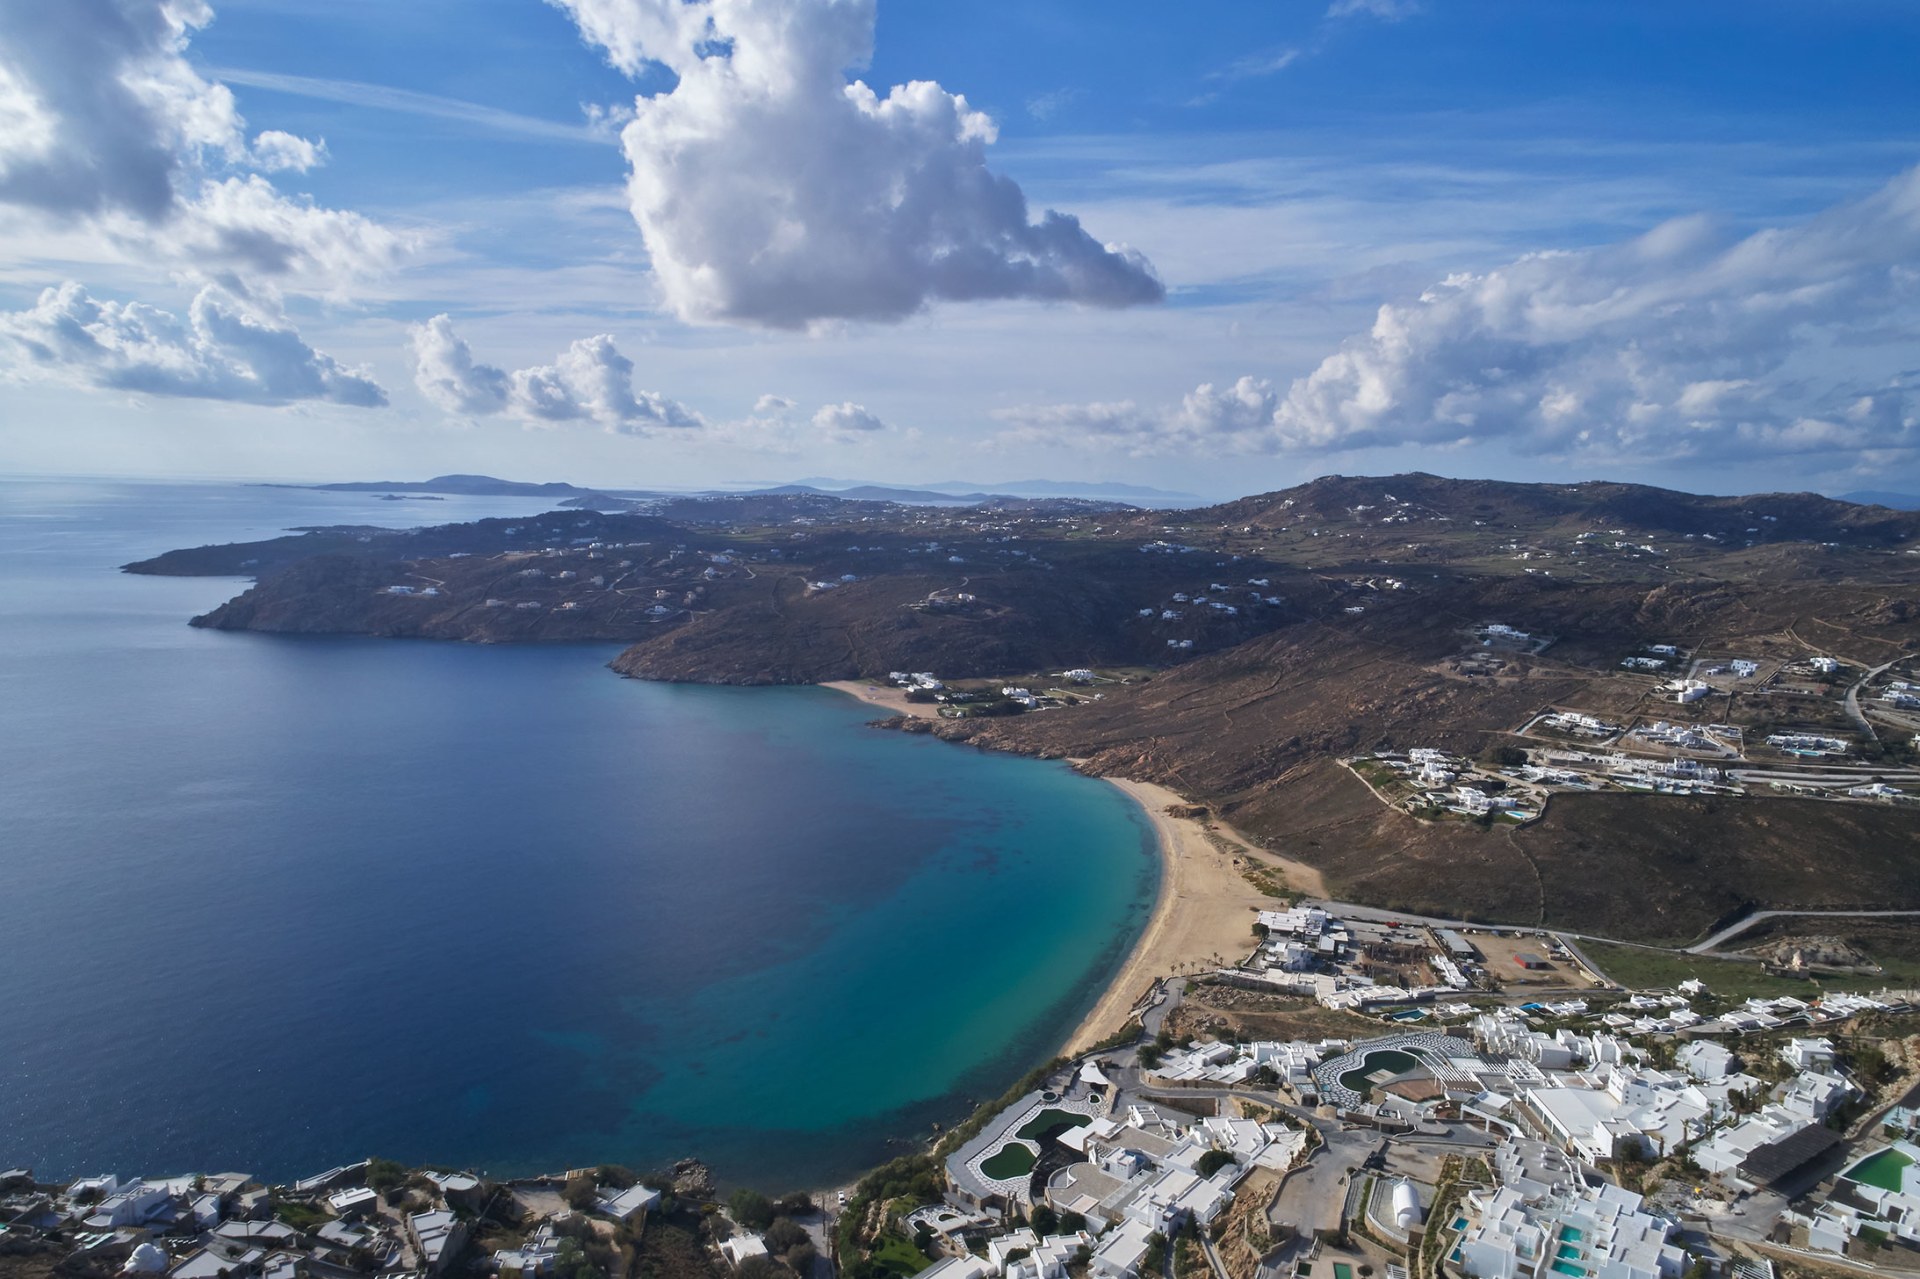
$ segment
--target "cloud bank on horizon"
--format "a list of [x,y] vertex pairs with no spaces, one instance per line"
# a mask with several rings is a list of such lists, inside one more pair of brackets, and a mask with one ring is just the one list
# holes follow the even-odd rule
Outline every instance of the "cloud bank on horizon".
[[1863,198],[1842,203],[1800,224],[1732,236],[1704,214],[1671,220],[1627,242],[1590,250],[1534,253],[1492,270],[1451,274],[1414,299],[1382,305],[1373,323],[1282,390],[1270,380],[1248,375],[1229,385],[1201,384],[1173,408],[1144,408],[1132,401],[1015,407],[997,415],[1021,435],[1108,442],[1142,453],[1199,448],[1225,451],[1328,453],[1383,447],[1455,448],[1495,441],[1529,455],[1672,458],[1735,453],[1908,452],[1920,447],[1920,378],[1908,370],[1912,351],[1897,340],[1878,355],[1884,367],[1878,381],[1822,379],[1796,367],[1796,358],[1823,346],[1869,353],[1896,333],[1911,334],[1920,291],[1920,167]]
[[1030,299],[1117,308],[1161,301],[1165,290],[1147,260],[1132,249],[1098,242],[1069,214],[1048,210],[1035,222],[1019,185],[987,168],[984,149],[997,137],[992,119],[929,80],[894,86],[884,97],[848,74],[871,61],[877,0],[548,0],[573,16],[584,38],[604,50],[611,64],[633,78],[657,64],[677,77],[672,89],[638,97],[620,138],[630,167],[629,199],[667,303],[680,318],[792,329],[841,320],[895,321],[938,301]]

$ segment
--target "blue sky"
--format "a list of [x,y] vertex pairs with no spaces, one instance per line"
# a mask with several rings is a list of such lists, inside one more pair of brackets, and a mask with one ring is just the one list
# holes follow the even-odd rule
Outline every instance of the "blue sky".
[[[909,482],[947,477],[1115,479],[1226,496],[1338,471],[1631,479],[1705,489],[1920,488],[1920,76],[1920,11],[1901,3],[1450,3],[1438,0],[1167,4],[818,0],[209,0],[75,0],[57,32],[24,0],[0,6],[0,469],[331,478],[468,470],[599,483],[695,485],[826,474]],[[113,113],[63,95],[74,77],[142,88]],[[148,166],[168,195],[114,177]],[[873,86],[865,106],[847,105],[850,80]]]

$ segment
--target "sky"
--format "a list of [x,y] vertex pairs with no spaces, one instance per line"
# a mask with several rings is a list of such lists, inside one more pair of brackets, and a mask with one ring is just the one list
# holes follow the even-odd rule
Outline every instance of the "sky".
[[1630,480],[1710,492],[1920,490],[1920,13],[1907,0],[1236,0],[971,0],[0,0],[0,473],[395,480],[456,471],[610,486],[702,487],[824,477],[889,482],[1116,481],[1224,498],[1340,473]]

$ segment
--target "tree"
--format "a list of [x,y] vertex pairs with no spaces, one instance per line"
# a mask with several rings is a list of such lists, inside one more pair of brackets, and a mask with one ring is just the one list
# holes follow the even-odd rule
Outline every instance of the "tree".
[[750,1229],[760,1231],[771,1225],[775,1215],[772,1202],[763,1193],[742,1187],[731,1194],[728,1201],[729,1210],[736,1221]]
[[601,1279],[601,1274],[576,1241],[568,1239],[561,1243],[556,1253],[554,1264],[556,1279]]
[[637,1180],[636,1174],[624,1166],[612,1164],[602,1164],[595,1171],[596,1182],[601,1186],[622,1190],[630,1188],[636,1184]]
[[1869,1084],[1876,1084],[1884,1081],[1894,1072],[1884,1051],[1878,1045],[1866,1044],[1853,1049],[1850,1055],[1853,1068],[1860,1081]]
[[1065,1234],[1076,1234],[1085,1230],[1087,1225],[1085,1217],[1081,1213],[1069,1211],[1060,1216],[1058,1226],[1059,1232]]
[[369,1159],[365,1176],[365,1184],[376,1191],[383,1191],[403,1183],[407,1179],[408,1171],[406,1167],[394,1160],[379,1158]]
[[1057,1213],[1048,1205],[1042,1204],[1034,1207],[1029,1216],[1029,1226],[1037,1236],[1044,1237],[1058,1232],[1059,1220]]
[[765,1241],[771,1251],[782,1253],[787,1252],[797,1245],[808,1241],[809,1235],[805,1229],[787,1216],[776,1216],[765,1233]]
[[1196,1172],[1203,1178],[1210,1177],[1222,1168],[1237,1163],[1235,1156],[1230,1152],[1221,1150],[1208,1150],[1200,1156],[1195,1165]]
[[592,1174],[580,1174],[568,1178],[563,1188],[562,1196],[571,1208],[583,1212],[590,1210],[597,1201],[597,1184]]

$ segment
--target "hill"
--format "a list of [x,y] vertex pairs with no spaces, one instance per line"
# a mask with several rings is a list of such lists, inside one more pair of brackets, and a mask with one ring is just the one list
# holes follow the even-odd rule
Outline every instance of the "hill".
[[[1875,670],[1920,677],[1920,515],[1799,493],[1717,498],[1624,484],[1529,485],[1410,476],[1329,479],[1213,507],[1161,513],[1060,499],[935,508],[800,492],[678,497],[615,513],[572,511],[419,530],[322,529],[260,543],[169,552],[130,572],[258,574],[254,587],[194,623],[219,628],[516,642],[592,639],[628,642],[614,668],[633,677],[735,684],[800,683],[931,670],[964,694],[931,730],[984,747],[1084,760],[1091,771],[1160,783],[1211,807],[1249,836],[1320,868],[1339,894],[1439,914],[1579,926],[1621,937],[1684,939],[1742,903],[1866,905],[1919,897],[1920,803],[1847,802],[1773,797],[1764,779],[1807,768],[1763,744],[1778,733],[1833,736],[1863,782],[1888,778],[1920,796],[1907,722],[1888,700],[1859,697]],[[1522,827],[1421,819],[1382,801],[1340,761],[1373,751],[1431,747],[1474,758],[1503,747],[1553,748],[1521,730],[1556,708],[1628,725],[1723,725],[1763,776],[1744,795],[1556,794]],[[1001,697],[1002,684],[1054,689],[1071,667],[1105,671],[1098,684],[1047,696],[1039,714]],[[1680,705],[1666,684],[1702,673],[1698,698]],[[1674,656],[1656,671],[1629,670],[1657,644]],[[1755,663],[1753,680],[1726,674],[1733,658]],[[1526,635],[1494,644],[1491,622]],[[1808,673],[1812,656],[1834,664],[1826,678]]]

